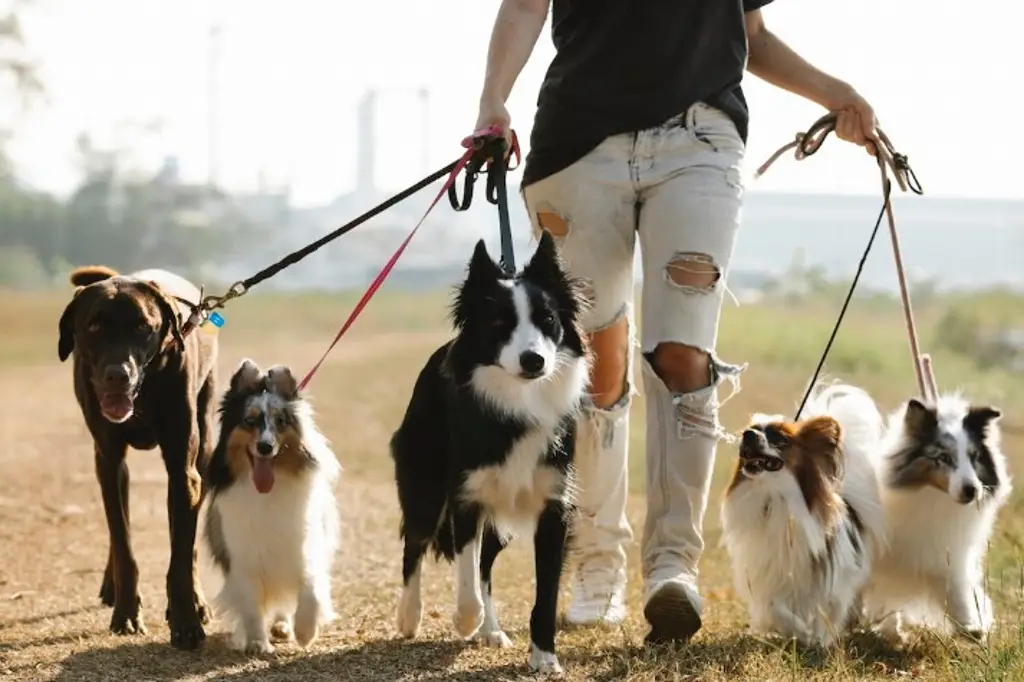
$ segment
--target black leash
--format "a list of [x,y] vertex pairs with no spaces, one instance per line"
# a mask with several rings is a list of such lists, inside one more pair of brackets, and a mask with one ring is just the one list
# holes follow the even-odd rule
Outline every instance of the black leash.
[[[467,210],[472,204],[474,184],[482,166],[487,162],[486,200],[498,208],[501,251],[501,265],[507,274],[514,275],[516,271],[514,248],[510,221],[507,188],[507,171],[519,166],[509,167],[505,157],[508,146],[504,138],[498,136],[483,141],[472,161],[467,166],[464,182],[463,197],[460,203],[454,186],[448,188],[448,198],[453,209],[458,212]],[[518,146],[514,139],[512,148],[518,154]]]
[[[449,176],[447,191],[450,203],[456,211],[464,211],[471,205],[473,184],[483,165],[487,162],[487,200],[498,206],[502,248],[502,267],[514,275],[515,265],[507,198],[506,175],[509,168],[505,161],[506,142],[499,129],[492,127],[482,135],[467,137],[462,145],[471,151],[434,172],[342,226],[302,248],[295,251],[246,279],[235,282],[222,296],[204,296],[201,289],[199,304],[187,303],[193,311],[181,330],[184,335],[204,323],[209,314],[231,300],[246,294],[251,288],[275,275],[333,241],[442,178]],[[464,200],[459,203],[454,187],[454,174],[464,167],[466,172]],[[512,130],[512,151],[519,162],[520,154],[516,133]]]
[[806,390],[793,421],[798,421],[812,393],[844,318],[868,257],[872,248],[883,218],[890,202],[890,182],[886,178],[884,201],[869,239],[858,265],[857,269],[829,338]]
[[244,292],[278,273],[284,269],[303,259],[323,246],[345,234],[391,207],[401,202],[442,178],[448,175],[459,162],[455,161],[441,168],[349,222],[306,246],[290,254],[239,283]]
[[302,248],[295,251],[246,279],[236,282],[221,296],[203,296],[201,291],[199,304],[188,303],[193,312],[183,327],[182,333],[186,334],[204,322],[208,313],[222,307],[229,301],[245,294],[253,287],[303,259],[325,245],[342,236],[393,206],[401,202],[442,178],[450,174],[459,164],[457,160],[441,168],[333,231]]

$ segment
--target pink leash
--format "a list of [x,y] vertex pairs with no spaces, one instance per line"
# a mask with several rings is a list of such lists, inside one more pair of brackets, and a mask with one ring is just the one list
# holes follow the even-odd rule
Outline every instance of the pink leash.
[[[466,149],[447,178],[444,184],[431,202],[423,215],[371,283],[346,320],[329,346],[320,358],[299,383],[298,390],[304,390],[330,353],[364,309],[370,300],[390,274],[395,265],[427,217],[447,191],[453,186],[459,174],[467,165],[480,147],[480,139],[502,135],[502,128],[493,125],[461,140],[461,146]],[[513,132],[512,151],[518,159],[520,154],[517,138]]]

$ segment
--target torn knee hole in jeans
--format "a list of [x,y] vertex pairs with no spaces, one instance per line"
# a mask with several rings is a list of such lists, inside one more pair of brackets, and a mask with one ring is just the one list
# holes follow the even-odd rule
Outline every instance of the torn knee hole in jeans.
[[721,279],[721,273],[713,258],[706,254],[691,252],[680,252],[673,255],[672,259],[665,266],[665,279],[671,285],[687,293],[698,294],[712,293]]
[[[709,358],[712,380],[708,386],[688,393],[675,393],[672,397],[676,415],[678,437],[682,439],[694,436],[708,437],[731,442],[735,442],[735,437],[727,433],[718,419],[719,408],[741,390],[740,374],[746,369],[746,365],[735,365],[724,362],[711,352],[706,350]],[[722,401],[717,398],[717,387],[725,381],[730,384],[731,392]]]
[[589,390],[591,406],[597,410],[612,410],[629,402],[629,365],[632,334],[628,316],[628,303],[620,309],[611,322],[587,333],[587,340],[592,359]]

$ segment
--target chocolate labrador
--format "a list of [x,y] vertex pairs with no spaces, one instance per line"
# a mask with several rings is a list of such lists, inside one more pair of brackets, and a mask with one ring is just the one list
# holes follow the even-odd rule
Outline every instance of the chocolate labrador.
[[182,327],[191,310],[181,302],[198,303],[199,290],[186,280],[170,272],[154,269],[123,275],[103,266],[89,266],[72,271],[70,278],[77,291],[60,318],[58,354],[62,362],[74,354],[74,390],[86,424],[94,440],[95,462],[110,537],[109,554],[100,594],[103,604],[114,607],[109,630],[116,634],[145,633],[138,588],[139,574],[130,539],[128,447],[147,451],[159,445],[168,475],[168,514],[171,550],[167,580],[167,616],[172,646],[194,650],[206,639],[203,625],[209,622],[205,601],[197,585],[195,551],[197,516],[202,494],[201,476],[214,445],[216,336],[204,330],[183,336]]

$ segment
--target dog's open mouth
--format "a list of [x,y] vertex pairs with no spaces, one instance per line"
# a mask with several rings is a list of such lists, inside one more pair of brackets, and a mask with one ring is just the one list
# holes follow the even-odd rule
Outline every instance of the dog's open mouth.
[[252,477],[253,483],[258,492],[264,494],[268,493],[272,490],[275,480],[275,476],[273,464],[273,456],[252,455],[250,452],[249,457],[252,468]]
[[760,452],[747,448],[741,448],[739,452],[743,472],[749,476],[755,476],[765,472],[775,472],[780,471],[783,467],[783,460],[775,454],[771,454]]
[[101,395],[99,400],[102,413],[107,420],[116,423],[122,423],[131,417],[134,412],[134,401],[132,396],[127,393],[122,393],[106,392]]

